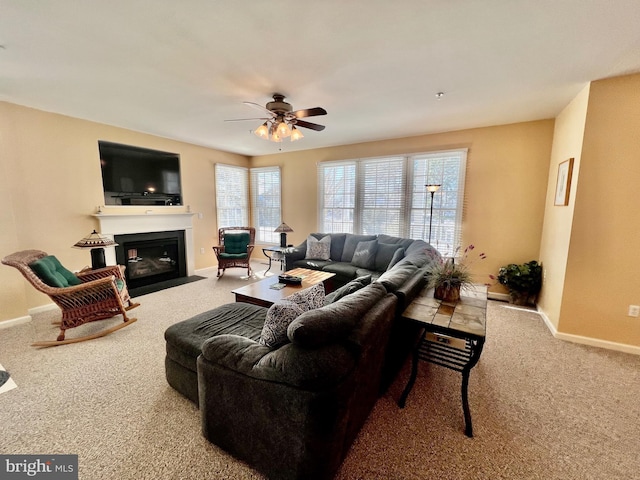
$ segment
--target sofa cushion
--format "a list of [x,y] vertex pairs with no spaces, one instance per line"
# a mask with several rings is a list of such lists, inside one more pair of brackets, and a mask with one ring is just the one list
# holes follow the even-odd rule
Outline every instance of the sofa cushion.
[[359,267],[354,266],[349,263],[341,262],[331,262],[324,266],[322,270],[327,272],[334,273],[338,276],[343,278],[349,280],[353,279],[357,277],[357,271]]
[[375,282],[379,283],[384,286],[387,292],[392,293],[402,286],[408,279],[418,271],[418,269],[415,265],[408,263],[402,265],[399,263],[391,269],[382,274]]
[[41,258],[28,265],[44,283],[51,287],[55,287],[62,288],[81,284],[82,282],[78,277],[63,266],[55,256],[50,255]]
[[306,252],[305,259],[311,259],[328,260],[330,259],[331,245],[331,236],[327,235],[321,239],[316,239],[313,235],[309,235],[307,239],[307,248]]
[[396,244],[387,244],[378,242],[373,270],[384,272],[388,269],[391,262],[396,252],[401,249],[404,251],[403,248]]
[[351,262],[352,265],[371,270],[375,270],[375,263],[378,244],[377,240],[371,240],[369,241],[362,241],[358,243],[353,255]]
[[328,260],[304,259],[301,260],[293,261],[292,268],[305,268],[317,270],[323,270],[325,266],[334,263]]
[[[384,234],[380,234],[378,237],[378,242],[386,244],[392,244],[396,245],[405,249],[405,251],[417,240],[406,238],[392,236]],[[422,243],[426,244],[427,243],[421,240]]]
[[229,254],[247,254],[247,247],[249,243],[250,239],[250,234],[247,232],[243,232],[239,233],[224,233],[224,253]]
[[404,258],[405,253],[405,249],[403,248],[398,248],[395,252],[392,258],[387,267],[387,270],[392,268]]
[[345,244],[340,261],[348,263],[352,261],[353,256],[359,242],[364,241],[376,240],[376,235],[364,235],[346,234]]
[[349,282],[343,286],[339,288],[333,292],[325,296],[324,304],[327,305],[336,301],[358,290],[371,283],[371,275],[365,275],[357,278]]
[[306,348],[315,348],[325,344],[346,339],[360,320],[387,292],[382,285],[374,283],[321,308],[305,312],[295,319],[288,327],[287,334],[291,342]]
[[288,342],[287,329],[291,322],[305,311],[298,304],[284,300],[280,300],[272,305],[268,310],[260,337],[258,341],[261,345],[271,348],[276,348]]

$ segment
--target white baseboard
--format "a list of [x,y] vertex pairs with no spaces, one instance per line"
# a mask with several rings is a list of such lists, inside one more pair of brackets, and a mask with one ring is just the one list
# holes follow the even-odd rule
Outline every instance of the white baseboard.
[[509,294],[501,293],[488,292],[488,299],[493,300],[500,301],[509,302],[510,298]]
[[33,315],[53,310],[59,308],[53,303],[52,303],[40,306],[31,308],[28,311],[29,315]]
[[538,312],[544,321],[547,327],[555,338],[565,341],[608,349],[636,355],[640,355],[640,347],[632,345],[625,344],[594,338],[560,332],[557,329],[544,312],[538,308]]
[[28,316],[24,316],[12,319],[4,320],[5,321],[0,321],[0,329],[8,328],[22,324],[31,322],[32,318],[29,314]]

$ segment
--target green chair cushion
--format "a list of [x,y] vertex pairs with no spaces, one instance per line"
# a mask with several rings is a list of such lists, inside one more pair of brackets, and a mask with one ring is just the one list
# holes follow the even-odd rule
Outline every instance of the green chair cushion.
[[250,235],[246,232],[241,233],[226,233],[224,237],[224,248],[226,254],[247,254],[247,247],[250,240]]
[[246,259],[247,257],[248,256],[246,252],[244,253],[232,254],[224,252],[222,252],[218,255],[223,259]]
[[28,265],[43,282],[49,286],[61,288],[78,285],[82,283],[80,279],[74,274],[61,265],[58,259],[54,256],[50,255],[37,260]]

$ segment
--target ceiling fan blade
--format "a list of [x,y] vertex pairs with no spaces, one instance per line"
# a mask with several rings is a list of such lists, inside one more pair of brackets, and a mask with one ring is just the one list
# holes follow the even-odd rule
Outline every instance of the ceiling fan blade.
[[297,118],[309,117],[314,116],[325,115],[327,114],[326,110],[320,107],[316,107],[314,108],[298,110],[290,113],[293,115]]
[[259,110],[263,113],[266,113],[269,117],[273,117],[276,115],[275,114],[263,106],[252,102],[246,102],[245,100],[244,104],[250,106]]
[[325,126],[309,122],[302,120],[297,120],[295,124],[295,126],[297,126],[310,129],[317,131],[321,131],[325,129]]
[[252,118],[234,119],[227,119],[223,121],[228,122],[248,121],[251,120],[253,121],[258,120],[264,121],[269,120],[269,118],[263,117],[259,118]]

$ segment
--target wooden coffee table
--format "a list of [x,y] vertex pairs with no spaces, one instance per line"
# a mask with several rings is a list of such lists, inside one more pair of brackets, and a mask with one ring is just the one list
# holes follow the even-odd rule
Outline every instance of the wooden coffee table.
[[303,289],[308,288],[322,282],[329,292],[332,286],[326,282],[336,275],[332,273],[301,268],[297,268],[286,272],[286,274],[303,277],[302,285],[288,285],[279,290],[271,288],[272,285],[279,283],[277,276],[266,278],[262,280],[232,291],[235,295],[236,302],[243,302],[266,307],[270,307],[274,303],[287,297]]

